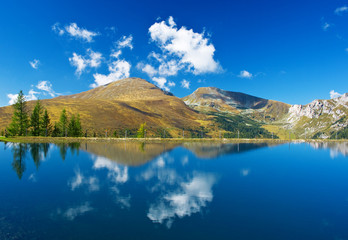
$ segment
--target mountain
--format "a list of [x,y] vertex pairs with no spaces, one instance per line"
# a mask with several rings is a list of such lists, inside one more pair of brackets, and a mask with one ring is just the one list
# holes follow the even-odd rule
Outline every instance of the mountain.
[[189,96],[182,98],[183,101],[192,108],[199,111],[208,112],[224,112],[238,114],[243,114],[252,115],[251,117],[258,119],[265,118],[269,120],[276,120],[281,118],[289,111],[290,105],[281,102],[270,100],[265,99],[242,93],[238,92],[234,92],[228,91],[213,87],[203,87],[199,88]]
[[[167,134],[181,134],[181,129],[195,129],[209,122],[204,115],[198,113],[190,108],[180,99],[167,92],[164,91],[145,80],[138,78],[127,78],[88,91],[77,94],[57,97],[52,99],[41,100],[43,105],[47,109],[51,116],[52,122],[58,121],[61,111],[66,108],[68,115],[79,113],[81,117],[82,125],[90,132],[95,131],[103,134],[107,128],[109,132],[116,130],[124,133],[124,129],[133,129],[133,133],[138,128],[141,123],[146,122],[149,129],[152,128],[152,132],[162,132],[162,128],[167,128]],[[4,129],[11,121],[12,110],[11,106],[0,108],[0,129]],[[30,101],[27,108],[32,109],[36,101]]]
[[[208,137],[275,138],[288,138],[291,131],[291,137],[303,138],[307,137],[318,138],[348,138],[348,93],[336,98],[328,100],[316,100],[306,105],[291,105],[277,101],[262,98],[238,92],[227,91],[212,87],[205,87],[199,88],[190,95],[180,99],[168,92],[164,91],[147,81],[139,78],[126,78],[82,93],[41,100],[43,105],[49,112],[53,123],[58,121],[62,110],[66,109],[69,116],[79,112],[84,129],[87,129],[90,135],[94,132],[104,136],[106,129],[110,135],[116,130],[119,136],[124,136],[126,128],[128,137],[135,134],[140,124],[146,122],[148,127],[148,136],[163,136],[163,130],[166,129],[166,136],[182,137],[182,130],[185,129],[185,137],[196,137],[204,135]],[[10,123],[13,110],[11,106],[0,108],[0,130],[6,128]],[[37,101],[28,101],[28,109],[31,111]]]
[[190,95],[182,99],[187,105],[196,110],[203,113],[216,116],[220,127],[229,132],[238,131],[251,132],[252,136],[263,129],[269,131],[258,134],[261,136],[268,136],[272,132],[282,138],[288,138],[289,130],[292,134],[290,136],[303,138],[307,137],[316,138],[337,138],[348,138],[348,93],[336,98],[328,100],[316,100],[306,105],[291,105],[273,100],[269,100],[242,93],[227,91],[212,87],[203,87],[198,89]]
[[306,105],[295,105],[291,106],[284,122],[288,124],[287,128],[292,130],[296,132],[299,136],[304,137],[309,136],[317,138],[336,138],[336,132],[339,138],[343,133],[343,135],[348,133],[348,128],[347,130],[348,122],[348,93],[342,94],[342,96],[328,100],[315,100],[310,103]]

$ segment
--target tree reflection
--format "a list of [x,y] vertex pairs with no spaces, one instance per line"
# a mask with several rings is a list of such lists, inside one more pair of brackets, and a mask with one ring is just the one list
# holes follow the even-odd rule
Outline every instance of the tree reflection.
[[60,155],[63,161],[64,161],[66,157],[67,151],[68,148],[66,144],[62,143],[61,144],[57,144],[58,148],[59,146]]
[[36,167],[36,169],[38,169],[40,165],[40,162],[44,159],[42,159],[43,157],[41,153],[42,149],[41,148],[41,144],[37,143],[32,143],[34,144],[29,144],[30,146],[30,152],[33,159],[34,163]]
[[25,159],[28,148],[28,145],[26,144],[20,143],[18,144],[13,144],[12,153],[13,151],[13,159],[12,166],[15,171],[16,172],[19,179],[21,179],[26,168]]

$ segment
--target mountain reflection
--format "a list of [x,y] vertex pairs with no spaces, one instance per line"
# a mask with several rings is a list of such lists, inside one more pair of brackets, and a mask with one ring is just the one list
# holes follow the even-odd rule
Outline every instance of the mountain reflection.
[[222,155],[231,154],[241,153],[252,150],[257,150],[255,149],[279,145],[281,143],[269,143],[265,142],[261,143],[208,143],[188,142],[183,144],[184,147],[192,151],[197,157],[202,158],[214,158]]
[[115,142],[111,143],[90,143],[82,145],[81,149],[98,156],[106,158],[119,164],[130,166],[137,166],[142,165],[150,161],[160,154],[164,152],[169,151],[180,145],[179,143],[158,143],[120,142]]
[[330,156],[333,158],[337,157],[340,153],[341,154],[344,156],[348,156],[348,142],[311,142],[310,145],[312,147],[315,149],[330,149]]

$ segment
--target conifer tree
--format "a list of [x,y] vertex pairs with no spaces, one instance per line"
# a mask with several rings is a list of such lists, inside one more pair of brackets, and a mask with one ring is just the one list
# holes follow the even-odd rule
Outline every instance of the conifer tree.
[[13,111],[12,121],[9,127],[8,128],[10,135],[17,135],[21,136],[26,135],[26,132],[28,128],[29,122],[29,120],[27,110],[27,104],[25,98],[25,97],[22,91],[20,91],[17,97],[16,101],[13,105],[14,113]]
[[82,129],[80,119],[79,113],[76,118],[75,114],[74,116],[73,114],[72,116],[69,123],[68,130],[68,135],[71,137],[80,137],[82,134]]
[[140,125],[140,127],[137,132],[137,137],[139,138],[143,138],[145,137],[146,129],[146,123],[144,123]]
[[61,114],[60,116],[59,125],[61,136],[65,136],[65,132],[66,133],[68,129],[67,130],[68,124],[68,119],[67,114],[65,109],[63,109]]
[[43,112],[43,108],[39,99],[36,103],[36,104],[31,115],[31,119],[30,123],[31,127],[32,127],[31,132],[33,136],[40,136],[41,130],[42,120]]
[[45,109],[42,120],[41,125],[41,135],[46,136],[47,136],[51,135],[52,131],[52,126],[51,122],[47,109]]

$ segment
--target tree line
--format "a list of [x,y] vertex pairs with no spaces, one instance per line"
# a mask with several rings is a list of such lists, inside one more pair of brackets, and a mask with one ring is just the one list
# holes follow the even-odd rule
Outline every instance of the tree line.
[[58,122],[53,125],[47,109],[44,108],[40,100],[37,100],[34,108],[30,114],[29,112],[24,94],[20,91],[17,98],[15,102],[12,106],[14,111],[12,117],[11,123],[6,129],[4,134],[6,137],[11,136],[41,136],[64,137],[78,137],[82,136],[82,127],[79,114],[75,115],[72,115],[70,119],[68,118],[66,110],[64,108],[62,111]]

